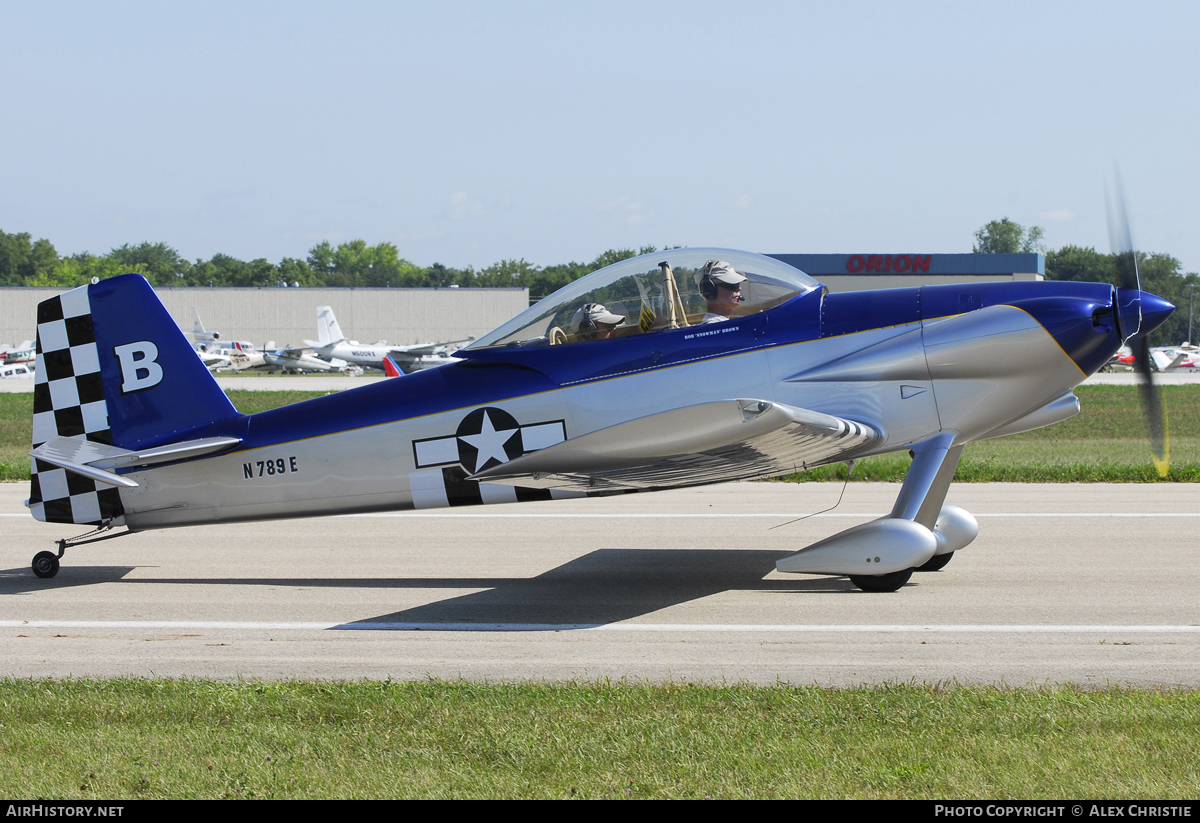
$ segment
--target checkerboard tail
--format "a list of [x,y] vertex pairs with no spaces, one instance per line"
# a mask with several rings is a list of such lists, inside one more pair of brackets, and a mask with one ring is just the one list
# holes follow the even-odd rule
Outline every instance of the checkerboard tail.
[[[40,303],[37,312],[36,370],[33,417],[33,449],[55,437],[72,437],[134,450],[220,433],[244,417],[238,414],[144,278],[131,274],[80,287]],[[124,513],[119,490],[36,459],[33,463],[29,506],[35,518],[50,522],[97,525],[119,519]]]

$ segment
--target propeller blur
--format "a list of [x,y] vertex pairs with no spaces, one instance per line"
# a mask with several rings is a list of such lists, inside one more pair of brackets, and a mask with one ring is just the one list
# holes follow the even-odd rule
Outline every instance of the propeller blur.
[[1139,378],[1139,391],[1147,424],[1153,462],[1160,476],[1166,477],[1169,470],[1169,436],[1166,412],[1160,392],[1155,389],[1152,373],[1156,368],[1149,346],[1149,335],[1164,321],[1174,308],[1170,303],[1142,292],[1135,248],[1133,242],[1121,177],[1118,169],[1115,173],[1114,194],[1107,199],[1110,242],[1118,271],[1119,329],[1133,356],[1133,367]]

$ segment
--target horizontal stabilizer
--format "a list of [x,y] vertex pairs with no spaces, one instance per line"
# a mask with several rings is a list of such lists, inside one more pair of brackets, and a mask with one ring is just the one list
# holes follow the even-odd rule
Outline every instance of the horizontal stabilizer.
[[136,482],[91,465],[91,463],[131,453],[121,448],[71,437],[56,436],[29,452],[36,459],[73,473],[107,485],[134,488],[138,486]]
[[883,435],[872,426],[764,400],[738,399],[701,404],[652,415],[602,429],[523,456],[474,475],[471,479],[541,488],[592,490],[668,487],[778,475],[837,460],[880,440]]
[[227,437],[210,437],[135,451],[72,437],[56,436],[29,452],[32,457],[60,468],[111,486],[138,487],[136,482],[111,472],[110,469],[150,465],[206,455],[229,448],[241,442],[241,438]]

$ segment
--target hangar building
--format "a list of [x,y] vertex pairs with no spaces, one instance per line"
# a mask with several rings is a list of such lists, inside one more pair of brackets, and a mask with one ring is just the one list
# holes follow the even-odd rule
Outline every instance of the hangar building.
[[[260,348],[271,339],[279,345],[302,346],[305,339],[317,339],[317,306],[331,305],[343,333],[365,344],[383,340],[400,345],[457,340],[482,336],[528,307],[528,288],[223,288],[181,287],[154,289],[182,330],[193,330],[193,309],[197,310],[206,330],[219,332],[221,341],[245,340]],[[16,344],[35,335],[36,304],[65,290],[54,288],[15,287],[0,289],[0,342]]]

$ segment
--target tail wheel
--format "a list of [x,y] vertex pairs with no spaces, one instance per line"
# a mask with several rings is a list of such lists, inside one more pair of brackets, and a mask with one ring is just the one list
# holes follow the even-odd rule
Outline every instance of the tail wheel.
[[41,551],[33,559],[31,566],[33,572],[37,577],[45,579],[52,578],[59,572],[60,564],[58,557],[54,553],[47,551]]
[[870,592],[895,592],[908,582],[914,570],[910,568],[902,571],[881,575],[850,575],[849,578],[853,585],[863,591]]

